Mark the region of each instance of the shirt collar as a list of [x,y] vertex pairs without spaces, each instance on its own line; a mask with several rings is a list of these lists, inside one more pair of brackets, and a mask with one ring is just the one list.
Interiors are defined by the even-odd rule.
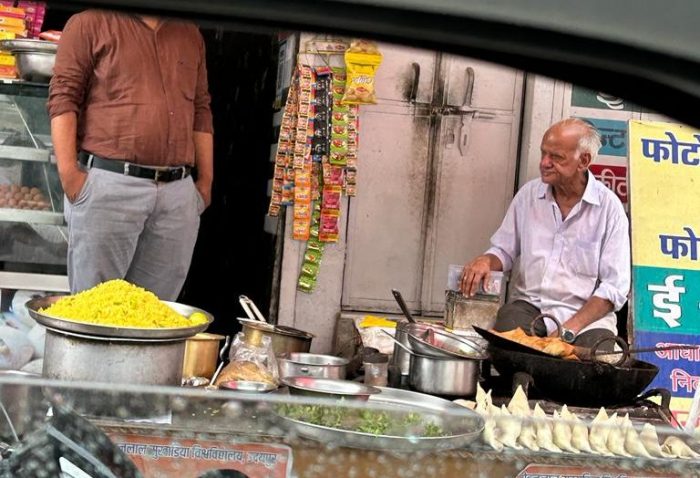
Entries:
[[[600,205],[600,198],[597,189],[599,182],[589,170],[587,171],[588,179],[586,188],[582,197],[582,200],[593,205]],[[543,182],[540,182],[537,193],[538,199],[548,198],[553,199],[552,189],[551,186]]]

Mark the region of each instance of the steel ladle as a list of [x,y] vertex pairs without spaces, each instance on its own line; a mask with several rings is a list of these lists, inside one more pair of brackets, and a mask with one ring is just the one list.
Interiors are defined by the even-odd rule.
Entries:
[[410,323],[416,324],[417,322],[412,316],[400,292],[396,289],[392,289],[392,293],[396,301],[400,307],[404,315]]

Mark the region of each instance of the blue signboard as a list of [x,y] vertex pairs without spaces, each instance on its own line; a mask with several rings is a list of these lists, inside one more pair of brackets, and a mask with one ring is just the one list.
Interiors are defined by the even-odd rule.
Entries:
[[[695,390],[700,383],[700,350],[669,350],[644,353],[637,355],[637,359],[652,363],[658,366],[660,370],[654,381],[650,384],[649,388],[664,388],[669,390],[674,397],[692,398]],[[656,347],[672,345],[700,345],[700,337],[695,335],[670,334],[636,331],[635,336],[635,346],[639,348]]]
[[598,153],[601,155],[627,157],[628,146],[627,121],[622,121],[608,120],[593,118],[582,117],[582,119],[590,123],[597,128],[601,136],[601,142],[602,146]]

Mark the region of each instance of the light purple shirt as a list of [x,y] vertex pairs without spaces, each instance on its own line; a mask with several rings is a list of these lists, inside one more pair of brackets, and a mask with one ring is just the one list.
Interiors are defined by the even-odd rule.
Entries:
[[[518,273],[511,288],[511,300],[525,300],[546,313],[551,314],[564,323],[593,296],[609,300],[618,311],[626,301],[630,286],[630,245],[628,220],[620,200],[588,171],[588,182],[582,198],[573,208],[564,221],[552,194],[552,187],[537,179],[527,183],[516,194],[501,225],[491,239],[491,247],[487,252],[500,258],[505,272],[511,270],[515,260],[519,259]],[[611,312],[585,329],[602,328],[617,332],[615,313]],[[549,320],[547,325],[550,332],[556,328]]]

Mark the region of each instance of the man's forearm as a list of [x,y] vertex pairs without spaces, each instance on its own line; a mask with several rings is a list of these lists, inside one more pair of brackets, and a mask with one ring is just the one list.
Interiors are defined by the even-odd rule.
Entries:
[[200,194],[204,200],[206,206],[209,206],[211,202],[211,189],[213,181],[213,136],[211,133],[199,132],[194,132],[195,158],[195,164],[197,171],[197,179],[195,184]]
[[77,168],[77,115],[73,112],[67,112],[55,117],[51,121],[51,132],[53,147],[60,175],[69,174]]
[[572,330],[577,333],[586,327],[592,324],[614,310],[613,304],[609,301],[593,295],[573,317],[567,321],[565,327]]
[[212,133],[196,132],[194,134],[195,156],[195,165],[197,169],[197,174],[198,182],[202,181],[210,186],[213,180],[213,137]]

